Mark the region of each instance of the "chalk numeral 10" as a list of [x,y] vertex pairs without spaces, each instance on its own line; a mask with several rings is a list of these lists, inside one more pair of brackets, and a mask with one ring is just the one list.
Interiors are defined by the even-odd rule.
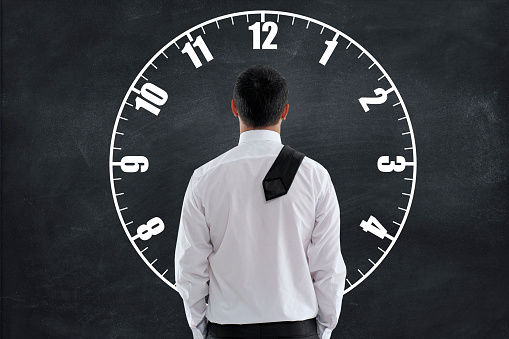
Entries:
[[165,104],[168,98],[168,94],[162,89],[155,85],[151,83],[145,83],[142,87],[139,94],[142,95],[135,98],[135,109],[138,110],[142,108],[157,116],[161,109],[155,106],[161,106]]

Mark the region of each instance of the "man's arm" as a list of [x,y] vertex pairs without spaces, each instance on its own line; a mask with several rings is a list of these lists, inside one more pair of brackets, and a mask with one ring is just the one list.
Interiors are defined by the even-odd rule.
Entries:
[[339,205],[334,187],[328,173],[325,186],[319,196],[315,214],[315,224],[310,243],[307,250],[310,271],[311,275],[314,280],[314,287],[318,303],[317,328],[320,339],[329,339],[331,335],[332,330],[336,327],[341,309],[346,273],[346,267],[340,249],[340,216]]
[[205,297],[209,291],[207,283],[209,279],[209,266],[208,257],[213,249],[210,239],[210,235],[208,226],[206,222],[202,206],[195,192],[195,179],[193,173],[184,196],[178,233],[175,254],[175,277],[176,281],[175,285],[183,300],[186,316],[194,338],[199,339],[205,338],[207,320],[205,316],[207,305],[205,301]]

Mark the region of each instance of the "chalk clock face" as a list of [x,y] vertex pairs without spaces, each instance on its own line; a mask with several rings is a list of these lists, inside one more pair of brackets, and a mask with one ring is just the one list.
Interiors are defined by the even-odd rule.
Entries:
[[[367,50],[340,30],[314,19],[293,13],[261,10],[229,14],[206,21],[174,37],[152,57],[137,75],[122,101],[112,134],[109,165],[113,199],[122,225],[132,246],[152,271],[169,286],[174,288],[174,253],[184,192],[194,169],[238,144],[239,125],[229,108],[236,76],[244,69],[255,64],[263,64],[276,68],[286,77],[290,91],[289,96],[290,110],[281,130],[282,144],[288,144],[326,167],[330,174],[340,203],[342,252],[348,271],[345,287],[345,294],[355,288],[379,267],[399,237],[409,213],[415,186],[416,170],[416,148],[409,116],[402,98],[390,76]],[[216,154],[210,152],[211,147],[223,150]]]

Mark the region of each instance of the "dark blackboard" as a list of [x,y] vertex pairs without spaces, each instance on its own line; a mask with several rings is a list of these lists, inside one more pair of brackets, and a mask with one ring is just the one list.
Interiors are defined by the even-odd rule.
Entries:
[[[509,338],[508,284],[509,168],[509,37],[509,5],[503,1],[324,1],[86,1],[2,1],[1,226],[1,333],[3,338],[191,338],[180,297],[152,273],[134,251],[119,222],[111,196],[108,164],[111,133],[120,104],[137,73],[163,45],[190,27],[220,15],[246,10],[267,9],[292,12],[318,19],[350,35],[373,54],[391,76],[405,100],[411,118],[418,149],[418,179],[413,204],[404,231],[388,257],[367,280],[344,298],[342,314],[332,338]],[[205,135],[211,123],[227,127],[194,153],[184,148],[174,158],[186,161],[184,166],[167,169],[169,174],[186,178],[172,189],[182,197],[192,170],[235,145],[238,139],[238,125],[227,110],[228,118],[216,113],[195,127],[198,135]],[[301,139],[289,133],[290,146],[312,153],[337,178],[338,160],[319,147],[303,148],[312,138],[311,132]],[[292,125],[291,112],[288,117],[289,131],[300,131],[298,122]],[[185,142],[186,136],[176,135],[168,141]],[[225,77],[237,74],[225,66]],[[217,98],[212,107],[224,105]],[[178,211],[178,201],[171,208]]]

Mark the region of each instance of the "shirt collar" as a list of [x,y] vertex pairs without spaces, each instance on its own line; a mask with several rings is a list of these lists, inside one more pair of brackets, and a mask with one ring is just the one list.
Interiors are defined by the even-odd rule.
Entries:
[[257,140],[267,140],[274,141],[280,143],[281,143],[281,138],[279,133],[275,131],[266,129],[258,129],[256,130],[248,130],[241,133],[239,139],[239,145],[242,143]]

